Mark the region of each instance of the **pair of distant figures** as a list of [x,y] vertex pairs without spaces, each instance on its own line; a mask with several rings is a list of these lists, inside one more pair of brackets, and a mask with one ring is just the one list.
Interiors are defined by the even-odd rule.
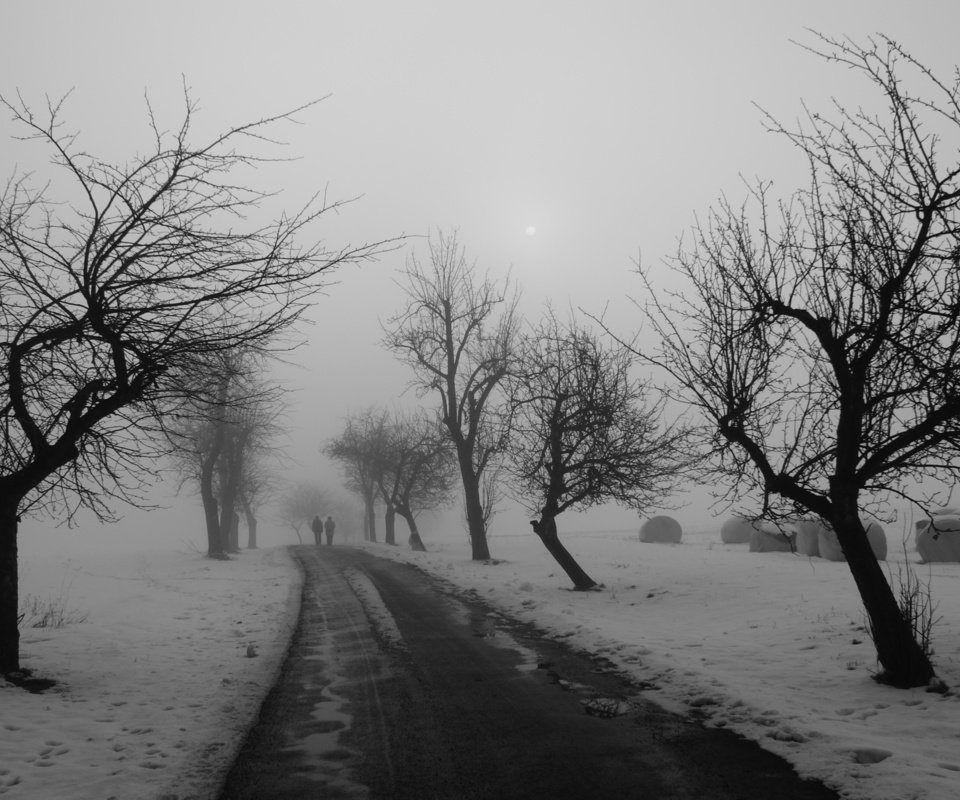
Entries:
[[332,545],[332,542],[336,526],[335,522],[331,515],[328,515],[325,521],[321,520],[318,514],[311,523],[311,528],[314,534],[315,540],[315,544],[318,546],[322,544],[322,536],[325,535],[327,545]]

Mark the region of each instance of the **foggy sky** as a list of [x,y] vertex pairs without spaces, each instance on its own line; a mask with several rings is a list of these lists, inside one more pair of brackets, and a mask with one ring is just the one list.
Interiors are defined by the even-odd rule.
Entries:
[[[180,123],[183,81],[199,105],[196,138],[326,96],[277,135],[289,144],[277,154],[301,160],[262,167],[247,178],[257,188],[283,190],[284,203],[294,209],[320,189],[335,199],[360,198],[324,224],[322,233],[332,246],[409,235],[408,247],[362,268],[344,269],[315,308],[307,345],[292,356],[302,367],[281,373],[295,395],[296,457],[319,482],[331,477],[316,448],[342,427],[342,415],[374,403],[388,404],[400,397],[410,373],[379,347],[380,325],[403,301],[393,282],[409,248],[431,230],[457,228],[468,257],[497,277],[511,274],[523,291],[523,310],[534,319],[548,297],[559,310],[571,305],[607,315],[612,325],[630,336],[640,322],[627,296],[641,294],[632,273],[637,256],[654,268],[673,251],[680,233],[722,193],[741,198],[741,176],[773,178],[786,192],[802,179],[801,165],[784,141],[764,132],[756,103],[788,121],[801,113],[800,100],[822,109],[832,94],[849,103],[868,87],[789,43],[813,41],[805,28],[861,40],[876,31],[889,35],[942,75],[955,61],[960,8],[955,0],[770,2],[556,2],[389,2],[141,2],[4,0],[0,5],[0,93],[19,93],[36,107],[74,88],[63,114],[89,151],[118,162],[149,146],[144,93],[168,128]],[[34,155],[9,141],[9,119],[0,117],[0,164],[5,178]],[[633,512],[592,513],[585,528],[632,525]],[[707,517],[702,503],[677,517]]]

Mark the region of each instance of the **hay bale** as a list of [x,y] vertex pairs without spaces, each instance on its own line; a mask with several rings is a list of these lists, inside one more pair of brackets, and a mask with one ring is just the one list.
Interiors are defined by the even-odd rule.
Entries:
[[768,521],[756,526],[751,536],[749,550],[751,552],[794,552],[796,538],[796,531],[791,525],[775,524]]
[[739,516],[735,516],[723,522],[720,532],[722,542],[726,544],[738,544],[749,543],[751,538],[752,533],[756,530],[757,523],[753,520]]
[[871,521],[866,528],[867,539],[878,561],[885,561],[887,557],[887,542],[885,532],[882,526],[875,521]]
[[935,518],[932,526],[930,520],[923,520],[916,523],[915,544],[922,561],[926,563],[933,562],[960,562],[960,515],[940,514],[934,513]]
[[799,519],[793,523],[796,530],[796,550],[799,554],[812,557],[816,557],[820,555],[819,544],[819,534],[823,526],[822,522],[818,519]]
[[680,543],[682,535],[682,529],[680,525],[674,518],[664,515],[659,515],[646,520],[642,525],[639,532],[640,542],[671,543]]
[[825,526],[819,531],[818,538],[818,545],[821,557],[827,560],[841,562],[846,560],[841,548],[836,533],[829,527]]
[[[835,532],[831,527],[824,525],[821,530],[818,539],[821,557],[828,560],[842,562],[846,560]],[[872,521],[866,525],[866,533],[868,541],[877,560],[886,560],[887,554],[887,543],[884,529],[876,521]]]

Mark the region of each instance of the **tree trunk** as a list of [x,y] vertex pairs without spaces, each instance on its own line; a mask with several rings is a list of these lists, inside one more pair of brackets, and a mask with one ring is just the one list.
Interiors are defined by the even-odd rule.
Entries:
[[222,448],[222,439],[218,434],[213,443],[209,452],[201,456],[199,484],[205,519],[208,544],[208,556],[220,558],[225,555],[222,540],[220,533],[219,508],[213,489],[213,476]]
[[874,643],[882,671],[877,677],[878,681],[900,688],[927,686],[935,675],[931,662],[918,643],[910,622],[906,619],[871,547],[859,517],[857,498],[842,497],[834,500],[833,526],[868,615]]
[[236,507],[238,494],[241,465],[241,445],[235,432],[227,431],[222,455],[219,461],[220,469],[220,532],[223,548],[227,552],[238,552]]
[[242,503],[248,535],[246,549],[257,549],[257,519],[252,510],[249,503],[244,499]]
[[10,498],[5,498],[5,502],[0,506],[0,676],[19,670],[19,628],[18,624],[19,602],[18,577],[18,547],[17,543],[18,527],[17,503],[10,503]]
[[372,496],[364,497],[365,505],[365,533],[367,541],[377,542],[376,527],[375,500]]
[[395,536],[395,522],[396,512],[393,506],[388,503],[386,507],[385,518],[385,543],[389,545],[396,545]]
[[209,475],[201,474],[200,487],[201,498],[204,510],[208,544],[208,557],[222,557],[224,553],[220,531],[218,504],[212,488],[212,468]]
[[487,539],[486,529],[480,491],[480,479],[472,472],[472,464],[461,459],[461,475],[464,493],[465,508],[473,560],[485,561],[491,559]]
[[239,552],[240,548],[239,543],[239,531],[240,515],[235,510],[231,518],[230,531],[230,547],[232,552]]
[[409,510],[402,507],[398,507],[397,511],[403,518],[408,526],[409,532],[408,544],[412,550],[420,552],[426,552],[426,548],[421,539],[414,516]]
[[541,539],[547,549],[570,578],[574,584],[575,589],[581,591],[587,591],[599,585],[589,577],[559,540],[554,517],[543,514],[539,522],[535,520],[530,522],[534,531]]

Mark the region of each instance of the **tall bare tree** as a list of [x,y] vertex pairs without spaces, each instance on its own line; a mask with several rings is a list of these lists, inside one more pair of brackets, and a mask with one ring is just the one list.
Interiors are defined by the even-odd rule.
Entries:
[[492,423],[497,390],[510,368],[517,325],[516,296],[511,294],[509,282],[499,285],[488,277],[478,276],[474,265],[469,264],[455,234],[439,234],[429,242],[428,264],[411,255],[405,267],[407,306],[385,325],[385,344],[414,370],[416,384],[423,394],[434,394],[438,400],[442,420],[457,452],[473,560],[485,560],[490,558],[481,489],[485,472],[505,446],[504,432]]
[[52,178],[44,188],[33,187],[30,172],[12,177],[0,196],[0,482],[0,674],[17,670],[20,661],[17,621],[17,530],[21,514],[85,504],[102,514],[109,513],[108,500],[134,484],[141,451],[137,431],[158,416],[200,359],[241,346],[258,347],[295,323],[309,299],[335,266],[375,256],[379,244],[332,251],[310,236],[317,222],[335,206],[319,196],[298,211],[261,225],[250,222],[267,214],[262,203],[273,195],[243,186],[238,171],[267,159],[254,149],[270,146],[272,129],[295,119],[293,112],[235,127],[199,145],[192,142],[193,105],[188,96],[181,125],[166,132],[150,113],[149,141],[142,154],[117,163],[90,155],[62,125],[62,102],[46,102],[38,115],[22,100],[0,102],[21,132],[17,157],[27,162],[34,147],[53,162]]
[[577,322],[561,323],[551,311],[543,321],[522,338],[515,369],[508,381],[512,419],[507,468],[515,478],[516,498],[538,517],[530,524],[578,590],[589,590],[597,585],[558,539],[556,518],[567,509],[581,510],[610,500],[642,511],[671,493],[688,463],[686,445],[687,431],[682,427],[661,424],[663,404],[650,399],[644,387],[632,374],[637,359],[626,346],[602,340]]
[[324,449],[328,456],[341,464],[346,480],[346,487],[360,497],[364,505],[364,535],[367,540],[376,542],[376,504],[387,462],[387,414],[381,410],[371,408],[348,417],[343,433],[327,443]]
[[279,387],[262,382],[263,358],[257,353],[236,349],[205,358],[196,374],[185,378],[182,384],[184,396],[171,419],[164,421],[170,455],[183,484],[195,482],[202,501],[207,531],[208,553],[211,557],[223,557],[228,551],[240,549],[232,537],[236,530],[234,523],[243,475],[251,451],[264,448],[268,439],[277,433],[276,420],[279,413],[282,392]]
[[394,414],[388,429],[387,441],[388,453],[382,487],[385,500],[407,523],[409,534],[408,543],[412,549],[421,551],[425,549],[416,521],[416,516],[419,512],[436,508],[446,504],[454,491],[458,471],[452,444],[441,423],[434,414],[420,411],[415,413]]
[[809,184],[786,200],[775,201],[769,184],[759,183],[742,206],[723,200],[694,229],[673,263],[684,284],[668,297],[661,286],[651,293],[652,319],[663,346],[652,358],[673,376],[684,399],[704,412],[712,430],[707,440],[735,492],[759,491],[769,512],[796,509],[818,515],[834,528],[868,615],[881,668],[878,679],[898,687],[924,686],[936,676],[928,654],[920,645],[868,543],[861,516],[864,504],[902,497],[923,506],[927,496],[916,493],[917,480],[932,479],[950,486],[960,472],[960,81],[941,81],[891,39],[870,40],[865,45],[819,37],[811,52],[859,73],[877,93],[877,112],[869,110],[870,97],[860,96],[852,108],[836,104],[830,116],[809,111],[794,129],[768,118],[769,127],[799,149],[808,164]]

